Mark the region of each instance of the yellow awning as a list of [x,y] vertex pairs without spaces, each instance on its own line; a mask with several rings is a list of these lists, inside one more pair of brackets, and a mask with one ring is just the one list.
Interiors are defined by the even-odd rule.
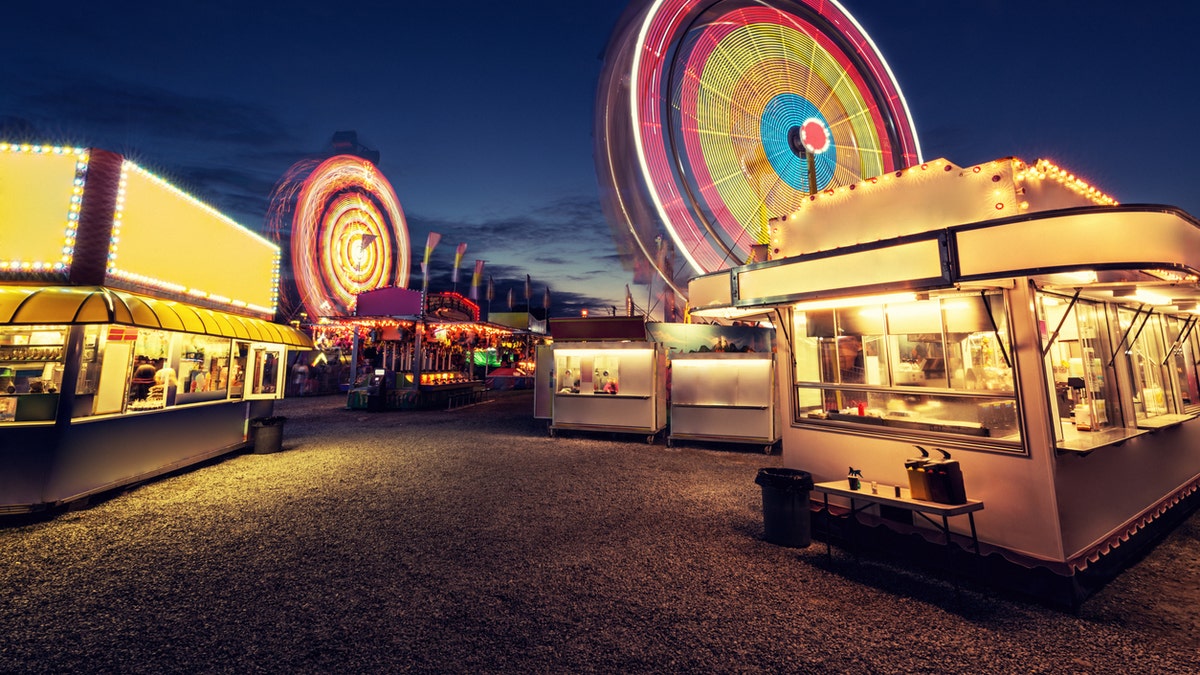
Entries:
[[312,340],[307,334],[291,327],[260,319],[199,307],[176,301],[163,300],[97,286],[0,286],[0,325],[85,324],[111,323],[271,343],[303,348],[313,348]]

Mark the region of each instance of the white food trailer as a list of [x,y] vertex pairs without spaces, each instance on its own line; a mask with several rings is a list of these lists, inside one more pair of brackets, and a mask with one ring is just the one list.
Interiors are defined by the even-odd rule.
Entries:
[[[845,481],[849,466],[861,471],[865,484],[910,485],[904,460],[917,454],[914,446],[947,450],[961,463],[967,497],[984,503],[974,517],[983,551],[1031,568],[1047,568],[1068,578],[1107,554],[1131,554],[1150,537],[1138,537],[1167,514],[1191,507],[1200,479],[1200,350],[1196,327],[1200,298],[1200,223],[1191,215],[1169,206],[1120,204],[1046,160],[1031,164],[1007,158],[964,169],[941,159],[821,193],[772,227],[768,259],[692,279],[689,289],[694,315],[730,320],[754,316],[771,316],[779,339],[778,379],[785,420],[782,438],[784,466],[811,472],[817,482]],[[912,527],[936,540],[938,528],[915,523]],[[966,520],[949,526],[966,540]]]

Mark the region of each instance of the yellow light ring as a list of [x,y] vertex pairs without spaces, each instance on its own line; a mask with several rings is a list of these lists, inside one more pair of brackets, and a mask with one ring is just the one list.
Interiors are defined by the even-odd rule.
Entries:
[[300,299],[311,317],[352,315],[358,292],[388,286],[407,286],[410,269],[411,248],[403,212],[392,187],[371,162],[353,155],[339,155],[326,160],[312,170],[296,194],[291,236],[291,253],[293,274]]
[[321,232],[317,259],[321,261],[322,276],[329,284],[330,293],[346,306],[352,306],[357,294],[387,284],[386,271],[392,268],[394,252],[390,246],[376,246],[373,242],[388,235],[381,226],[386,220],[382,212],[370,201],[357,194],[344,194],[339,196],[327,212],[326,225]]

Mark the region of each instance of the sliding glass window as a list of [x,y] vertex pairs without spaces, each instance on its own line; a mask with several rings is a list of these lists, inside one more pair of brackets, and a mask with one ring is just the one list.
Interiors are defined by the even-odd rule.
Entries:
[[907,302],[823,309],[798,308],[793,312],[797,422],[854,424],[859,431],[954,434],[1016,442],[1020,440],[1007,314],[1001,293],[978,293]]

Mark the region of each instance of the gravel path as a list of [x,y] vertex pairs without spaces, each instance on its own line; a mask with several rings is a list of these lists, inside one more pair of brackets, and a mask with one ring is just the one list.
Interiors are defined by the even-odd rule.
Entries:
[[1192,673],[1200,671],[1199,513],[1188,520],[1151,553],[1071,615],[873,561],[838,555],[827,562],[823,545],[791,550],[761,541],[761,488],[753,483],[758,467],[780,465],[780,458],[742,449],[650,446],[641,437],[574,436],[551,438],[532,416],[529,392],[514,392],[467,410],[375,413],[344,410],[339,396],[281,401],[276,412],[286,416],[283,453],[242,454],[142,486],[46,522],[0,528],[0,672],[437,672],[470,673],[510,672],[1105,673]]

